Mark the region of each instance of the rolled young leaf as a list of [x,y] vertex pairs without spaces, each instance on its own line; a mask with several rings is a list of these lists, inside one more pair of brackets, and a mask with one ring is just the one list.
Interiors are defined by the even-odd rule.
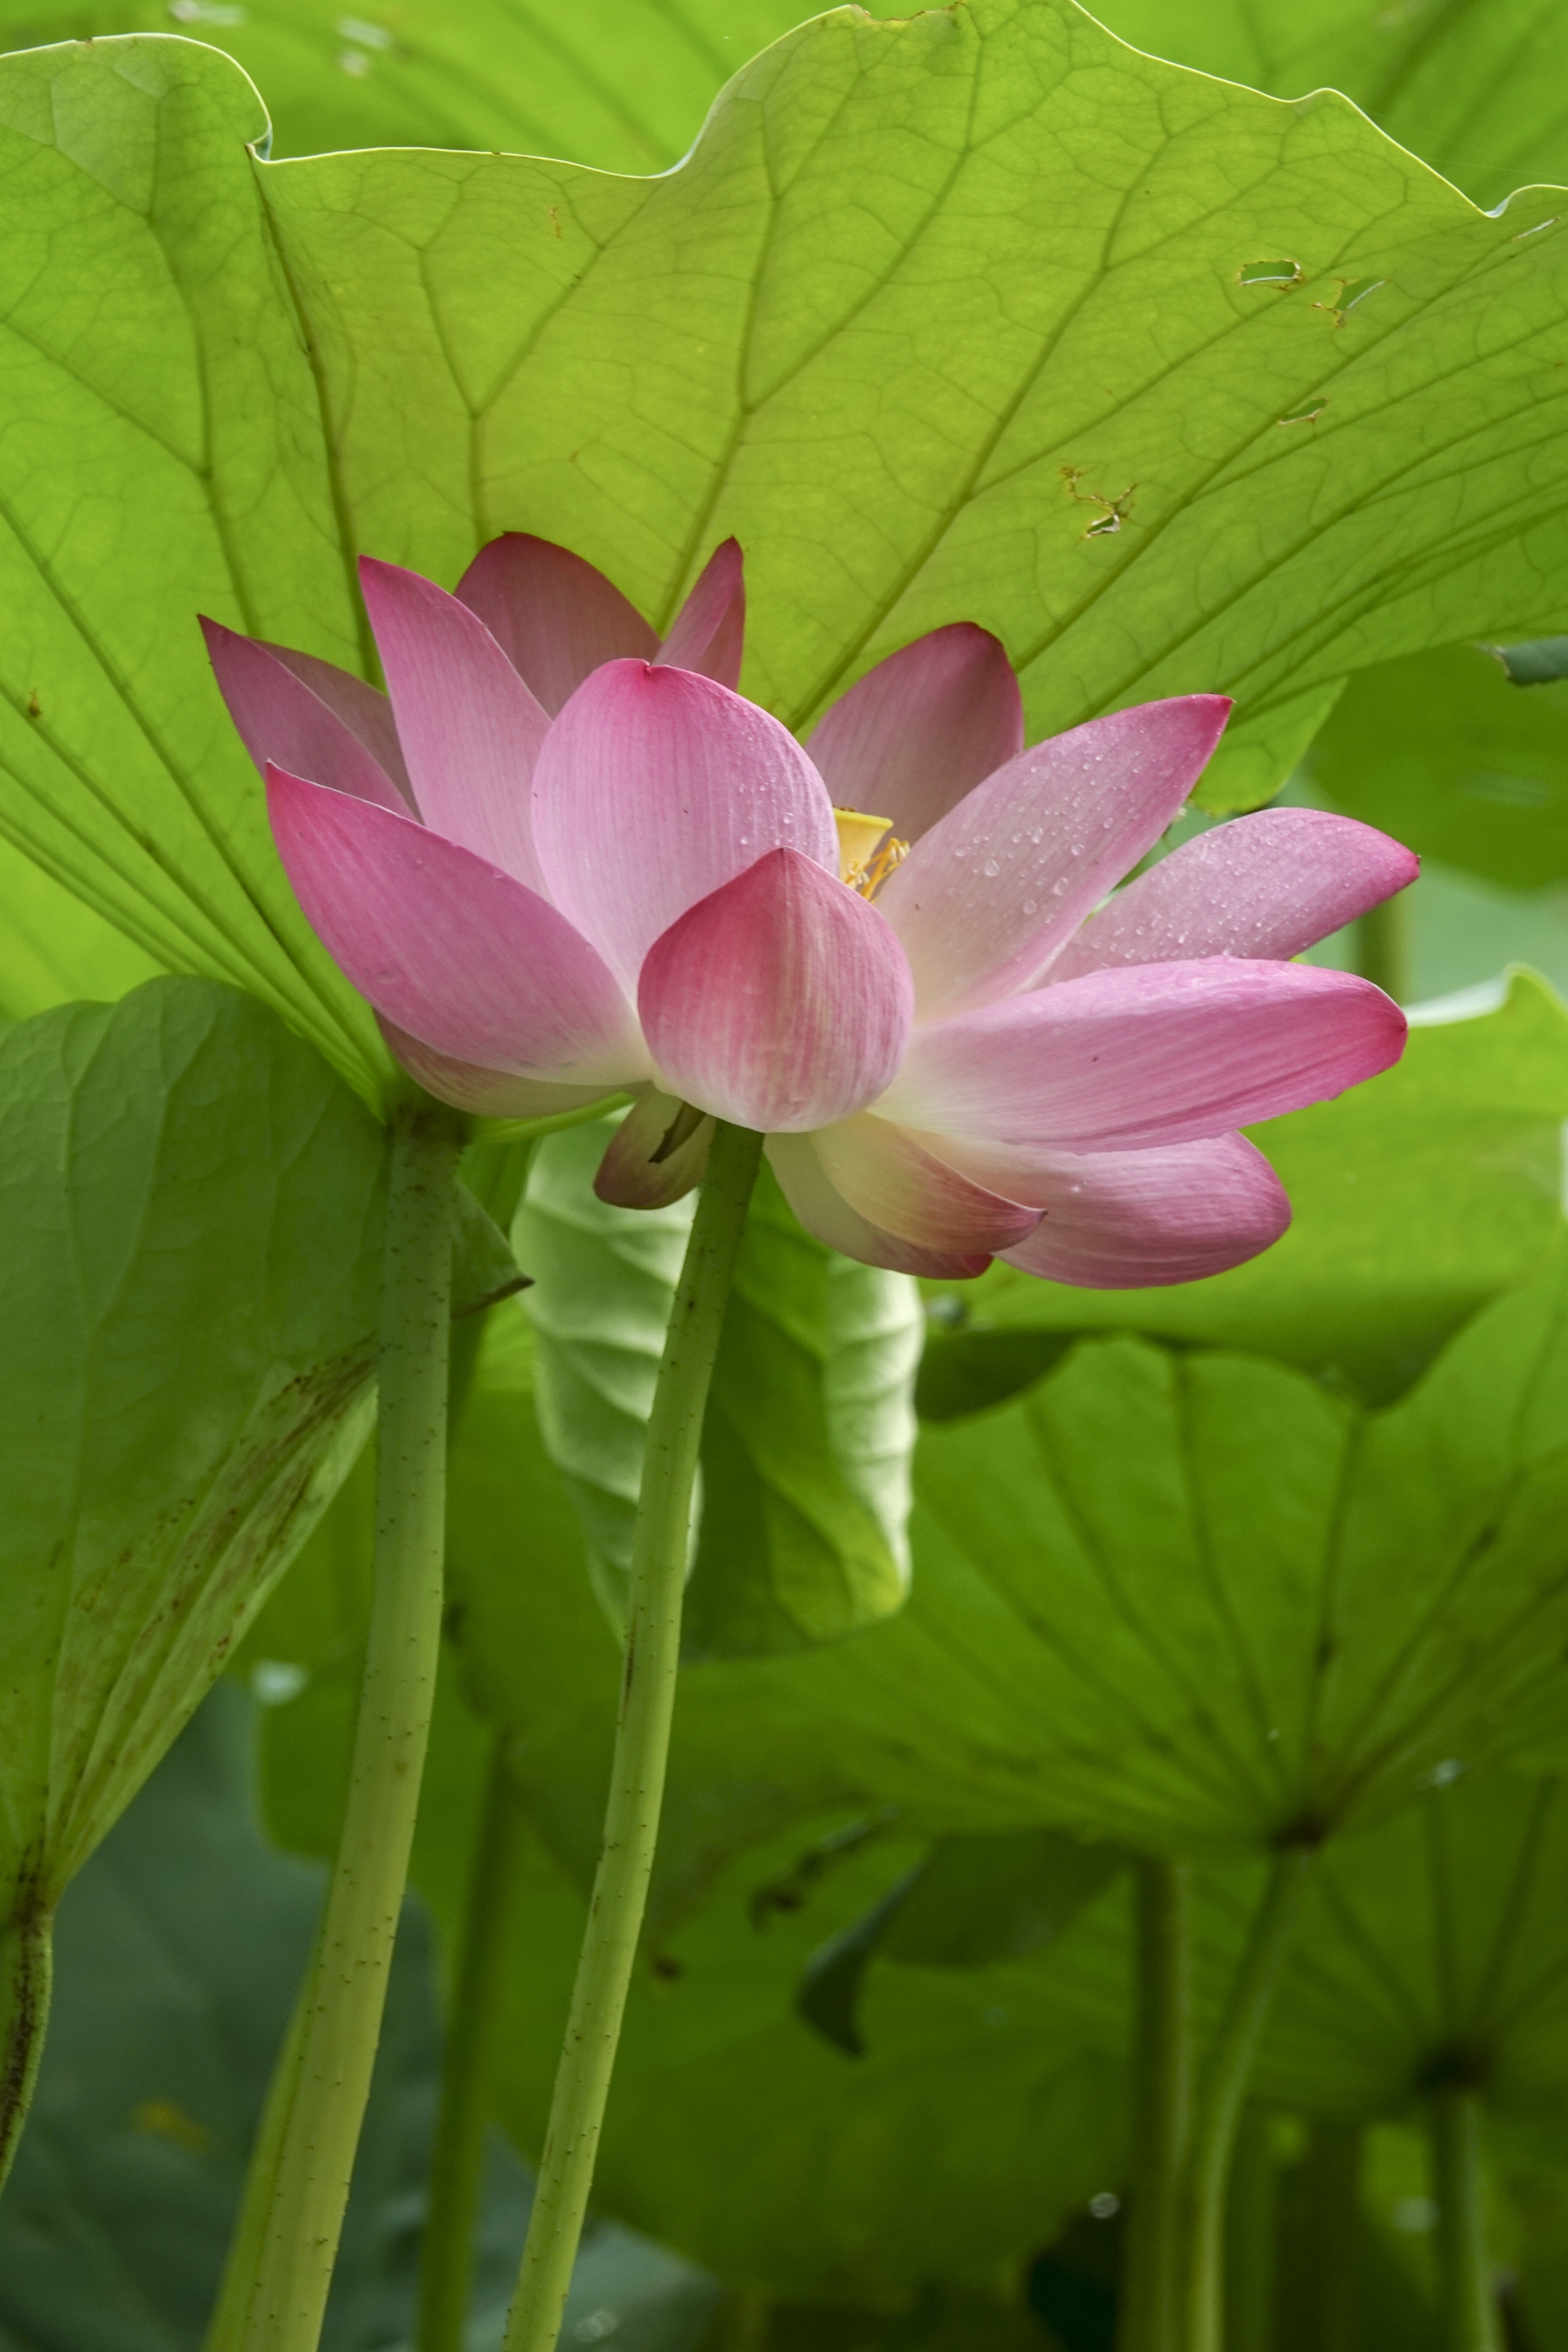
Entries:
[[[720,1351],[706,1429],[685,1638],[689,1656],[784,1652],[868,1624],[900,1605],[905,1591],[913,1376],[921,1338],[918,1304],[908,1278],[837,1258],[800,1230],[764,1170],[752,1204]],[[590,1186],[606,1139],[600,1126],[549,1137],[536,1154],[516,1241],[535,1277],[527,1310],[538,1334],[541,1415],[546,1444],[578,1499],[602,1599],[619,1615],[641,1469],[643,1431],[691,1206],[689,1199],[659,1211],[621,1211],[594,1198]]]

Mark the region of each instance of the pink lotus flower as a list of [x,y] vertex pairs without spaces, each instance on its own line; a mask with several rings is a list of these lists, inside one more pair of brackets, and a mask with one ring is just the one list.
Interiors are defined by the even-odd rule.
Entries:
[[1019,689],[998,641],[969,624],[941,628],[879,664],[826,714],[804,750],[776,719],[736,693],[744,608],[739,549],[719,549],[663,643],[605,578],[563,549],[512,534],[486,547],[452,595],[410,572],[367,560],[360,571],[390,698],[326,664],[204,624],[228,709],[265,777],[277,845],[306,915],[339,966],[375,1008],[395,1054],[430,1091],[473,1112],[527,1118],[566,1111],[622,1089],[636,1097],[598,1178],[605,1198],[651,1207],[698,1180],[714,1118],[763,1130],[779,1182],[803,1223],[828,1245],[870,1263],[948,1277],[977,1274],[994,1255],[1064,1282],[1118,1287],[1187,1280],[1240,1263],[1279,1238],[1290,1210],[1272,1169],[1236,1129],[1337,1093],[1397,1060],[1406,1032],[1398,1008],[1365,981],[1289,960],[1412,880],[1416,860],[1375,830],[1325,813],[1270,810],[1212,829],[1108,898],[1174,819],[1218,741],[1230,705],[1201,694],[1113,713],[1026,750]]

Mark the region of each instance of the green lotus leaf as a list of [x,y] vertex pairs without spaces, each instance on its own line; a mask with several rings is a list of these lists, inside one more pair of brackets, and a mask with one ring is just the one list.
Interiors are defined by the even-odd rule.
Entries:
[[[0,61],[0,159],[9,198],[0,302],[9,431],[0,468],[0,587],[10,620],[0,666],[0,829],[166,967],[205,971],[262,993],[374,1099],[388,1066],[368,1015],[310,939],[270,850],[256,783],[202,662],[195,611],[372,671],[351,565],[358,548],[453,579],[485,538],[521,526],[574,544],[663,619],[718,537],[738,532],[751,562],[750,691],[801,726],[879,655],[958,616],[998,630],[1020,669],[1036,733],[1163,693],[1222,688],[1240,700],[1233,740],[1205,785],[1213,806],[1255,802],[1279,782],[1348,670],[1467,636],[1525,638],[1557,627],[1568,567],[1558,341],[1568,302],[1568,250],[1547,194],[1485,216],[1331,93],[1289,105],[1136,55],[1063,0],[984,0],[889,24],[842,9],[798,29],[739,73],[679,169],[646,181],[510,155],[390,150],[266,163],[247,151],[267,127],[251,83],[215,48],[150,35],[29,51]],[[1271,256],[1299,267],[1289,284],[1255,275]]]
[[1333,805],[1394,834],[1424,856],[1512,888],[1538,888],[1568,877],[1568,683],[1515,684],[1498,654],[1467,645],[1415,655],[1353,678],[1310,753],[1310,782]]
[[[0,1256],[5,1519],[0,1547],[7,1672],[0,1700],[0,1917],[18,1931],[47,1916],[60,1893],[176,1734],[336,1488],[363,1442],[372,1404],[386,1175],[385,1135],[321,1057],[252,998],[195,980],[154,980],[115,1006],[68,1005],[13,1027],[0,1042],[0,1184],[5,1205]],[[470,1305],[518,1282],[501,1240],[474,1204],[462,1226],[456,1292]]]
[[437,0],[405,0],[394,11],[345,12],[340,0],[270,0],[263,10],[215,0],[5,0],[0,6],[0,47],[22,47],[67,38],[178,29],[234,57],[266,94],[273,120],[273,154],[301,155],[342,148],[418,145],[563,154],[606,170],[644,173],[673,166],[689,146],[719,87],[748,57],[799,20],[795,0],[580,0],[568,18],[538,0],[466,0],[457,8]]
[[[1120,2071],[1060,2026],[1048,1978],[1014,1978],[1004,2011],[990,1971],[882,1969],[870,1991],[868,2055],[851,2062],[792,2013],[793,1990],[813,1943],[865,1907],[910,1851],[872,1853],[835,1879],[805,1913],[758,1930],[748,1907],[753,1885],[786,1858],[779,1845],[750,1853],[715,1889],[702,1914],[659,1945],[658,1970],[640,1969],[633,1986],[595,2191],[614,2214],[726,2274],[800,2300],[893,2301],[934,2280],[992,2289],[1010,2282],[1075,2208],[1120,2172],[1124,2126]],[[500,2101],[507,2126],[524,2147],[539,2143],[585,1906],[579,1892],[536,1846],[524,1873],[516,1964],[509,1969]]]
[[1329,85],[1348,94],[1391,134],[1484,204],[1493,204],[1530,181],[1559,181],[1568,171],[1568,28],[1555,10],[1543,10],[1531,0],[1495,0],[1483,10],[1369,9],[1357,0],[1298,0],[1289,8],[1258,9],[1245,0],[1110,0],[1104,18],[1121,37],[1140,47],[1290,99]]
[[1399,2114],[1439,2083],[1458,2081],[1476,2088],[1500,2111],[1560,2116],[1568,2098],[1568,1919],[1560,1895],[1568,1845],[1568,1792],[1561,1780],[1459,1773],[1395,1821],[1327,1850],[1316,1869],[1293,1965],[1265,2050],[1258,2084],[1265,2095],[1294,2106],[1360,2114]]

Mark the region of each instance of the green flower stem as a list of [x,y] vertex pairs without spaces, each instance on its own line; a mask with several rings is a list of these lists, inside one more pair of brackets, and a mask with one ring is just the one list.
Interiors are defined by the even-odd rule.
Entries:
[[437,1105],[404,1105],[394,1117],[380,1351],[374,1587],[345,1817],[310,1970],[255,2154],[207,2352],[316,2352],[373,2068],[405,1885],[430,1718],[441,1625],[452,1238],[451,1192],[461,1140],[457,1118]]
[[498,1734],[492,1749],[479,1837],[469,1881],[447,2043],[441,2105],[431,2165],[431,2203],[421,2247],[419,2352],[462,2352],[491,2105],[489,2093],[521,1858],[527,1825],[526,1812],[506,1764],[504,1736]]
[[1502,2336],[1486,2224],[1480,2105],[1473,2088],[1445,2085],[1432,2096],[1430,2119],[1438,2213],[1437,2240],[1441,2338],[1446,2352],[1501,2352]]
[[[1251,2102],[1244,2109],[1233,2158],[1226,2213],[1226,2352],[1270,2352],[1274,2342],[1275,2252],[1278,2218],[1278,2173],[1269,2114]],[[1348,2337],[1335,2346],[1335,2352],[1343,2352]]]
[[1193,1994],[1193,1883],[1189,1865],[1147,1859],[1137,1866],[1137,2007],[1134,2066],[1134,2168],[1125,2242],[1123,2285],[1118,2337],[1119,2352],[1177,2352],[1184,2220],[1183,2177],[1192,2119],[1194,2029]]
[[604,1837],[555,2087],[533,2208],[503,2352],[554,2352],[587,2204],[621,2022],[641,1928],[658,1833],[675,1691],[692,1495],[709,1386],[763,1141],[757,1133],[721,1124],[716,1130],[670,1319],[648,1426],[633,1556],[621,1704]]
[[1310,2126],[1304,2164],[1305,2211],[1304,2320],[1305,2352],[1336,2352],[1359,2341],[1363,2223],[1361,2196],[1363,2127],[1354,2121],[1318,2119]]
[[1185,2352],[1224,2352],[1226,2220],[1229,2176],[1242,2110],[1258,2049],[1295,1932],[1310,1853],[1295,1845],[1280,1852],[1275,1860],[1229,2002],[1204,2071],[1189,2161],[1186,2308]]
[[0,1931],[0,2188],[4,2188],[29,2108],[43,2046],[48,2010],[52,1973],[52,1916],[41,1904],[28,1905]]
[[1407,892],[1402,892],[1376,906],[1358,919],[1355,927],[1354,951],[1356,970],[1400,1003],[1407,1003],[1412,992],[1410,973],[1412,910]]

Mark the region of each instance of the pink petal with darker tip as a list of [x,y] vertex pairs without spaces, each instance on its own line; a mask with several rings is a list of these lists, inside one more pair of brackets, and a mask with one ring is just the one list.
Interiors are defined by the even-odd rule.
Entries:
[[395,566],[362,558],[359,568],[362,588],[385,673],[398,733],[425,824],[543,895],[530,825],[530,782],[549,723],[546,714],[489,632],[467,606],[422,576]]
[[920,1018],[929,1020],[974,1008],[1035,984],[1089,911],[1160,837],[1182,806],[1219,740],[1231,705],[1223,697],[1195,696],[1146,705],[1094,720],[1029,749],[984,782],[926,835],[882,888],[877,903],[902,939],[915,973]]
[[971,1279],[984,1272],[992,1261],[988,1255],[950,1253],[919,1247],[875,1227],[837,1192],[825,1172],[811,1136],[774,1134],[766,1140],[766,1155],[791,1209],[803,1226],[826,1246],[860,1262],[921,1277],[944,1280]]
[[1392,838],[1355,820],[1321,811],[1273,808],[1227,822],[1183,845],[1121,891],[1086,922],[1052,964],[1046,978],[1053,983],[1108,966],[1224,956],[1289,961],[1415,880],[1420,861]]
[[933,631],[880,662],[834,704],[815,728],[808,747],[837,805],[888,817],[896,836],[915,842],[990,774],[1017,755],[1024,744],[1024,717],[1018,686],[1004,648],[994,635],[973,624],[958,623]]
[[1007,1147],[946,1143],[931,1139],[970,1177],[1037,1204],[1044,1213],[1033,1233],[1005,1252],[1010,1262],[1033,1274],[1074,1286],[1115,1289],[1163,1286],[1200,1279],[1244,1263],[1273,1244],[1290,1223],[1290,1202],[1268,1160],[1245,1139],[1233,1133],[1160,1149],[1087,1154],[1022,1152]]
[[742,555],[739,543],[732,538],[722,542],[710,558],[677,615],[656,658],[658,663],[705,675],[731,688],[737,687],[742,660],[745,612]]
[[509,1072],[479,1066],[439,1053],[378,1013],[377,1024],[389,1047],[400,1065],[435,1097],[475,1115],[512,1121],[561,1118],[605,1098],[613,1091],[603,1085],[576,1087],[516,1076]]
[[684,670],[622,661],[599,668],[573,697],[551,730],[533,778],[533,838],[552,898],[634,989],[649,947],[683,912],[778,846],[788,845],[837,875],[837,840],[827,794],[805,754],[776,719],[714,681]]
[[637,999],[645,1036],[666,1090],[728,1121],[763,1131],[810,1129],[849,1116],[882,1091],[899,1065],[910,1031],[911,992],[907,965],[895,938],[872,907],[796,851],[777,849],[682,915],[654,944],[642,969]]
[[1305,965],[1225,960],[1137,966],[1098,972],[917,1029],[899,1076],[875,1108],[880,1116],[932,1133],[1075,1151],[1145,1149],[1212,1136],[1335,1095],[1391,1066],[1404,1050],[1405,1018],[1382,991],[1352,975]]
[[1002,1195],[937,1155],[909,1132],[873,1116],[863,1115],[816,1131],[812,1138],[822,1167],[837,1191],[872,1224],[902,1239],[948,1255],[997,1254],[1023,1240],[1038,1223],[1039,1210]]
[[[382,697],[331,667],[250,638],[203,617],[200,624],[217,682],[236,728],[261,774],[269,761],[338,791],[409,816],[414,814],[390,772],[367,744],[363,726],[356,730],[324,696],[325,679],[309,673],[324,673],[385,709]],[[305,676],[298,666],[309,662]]]
[[265,648],[333,711],[361,741],[392,781],[410,809],[417,815],[417,804],[398,739],[393,711],[387,696],[361,678],[322,659],[268,642]]
[[458,583],[455,594],[480,619],[549,716],[555,716],[584,679],[605,662],[624,657],[652,659],[659,648],[657,634],[619,590],[593,565],[565,549],[528,534],[508,532],[485,545]]
[[279,852],[308,921],[351,982],[395,1025],[452,1060],[566,1086],[608,1091],[646,1076],[647,1059],[627,1000],[595,951],[553,908],[512,877],[425,826],[269,767],[268,808]]

